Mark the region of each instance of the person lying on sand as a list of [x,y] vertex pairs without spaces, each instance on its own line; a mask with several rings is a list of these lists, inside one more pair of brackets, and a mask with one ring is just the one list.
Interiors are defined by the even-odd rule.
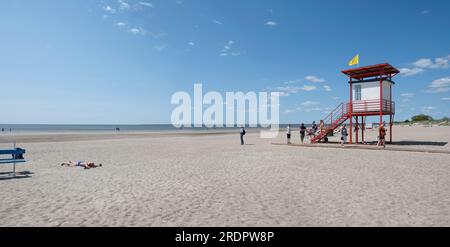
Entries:
[[61,166],[78,167],[84,167],[84,169],[88,169],[93,168],[102,167],[102,164],[96,165],[92,162],[80,161],[75,162],[71,161],[67,162],[69,163],[62,163]]

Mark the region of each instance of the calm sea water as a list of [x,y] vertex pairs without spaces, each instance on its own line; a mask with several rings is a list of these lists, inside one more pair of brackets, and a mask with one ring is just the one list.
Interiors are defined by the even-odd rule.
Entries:
[[[170,124],[137,125],[58,125],[36,124],[0,124],[0,134],[3,128],[3,132],[71,132],[115,132],[118,127],[121,131],[132,131],[139,132],[137,131],[147,132],[152,131],[156,132],[163,131],[175,131],[184,130],[195,131],[199,130],[203,131],[208,130],[214,131],[227,130],[239,129],[239,127],[229,128],[208,128],[204,127],[200,128],[183,128],[179,129]],[[279,126],[283,129],[286,128],[287,124],[282,124]],[[291,125],[292,129],[298,128],[298,125]]]

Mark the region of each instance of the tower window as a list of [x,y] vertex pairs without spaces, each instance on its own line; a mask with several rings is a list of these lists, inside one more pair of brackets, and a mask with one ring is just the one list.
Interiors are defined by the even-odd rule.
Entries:
[[361,100],[361,85],[355,85],[355,100]]

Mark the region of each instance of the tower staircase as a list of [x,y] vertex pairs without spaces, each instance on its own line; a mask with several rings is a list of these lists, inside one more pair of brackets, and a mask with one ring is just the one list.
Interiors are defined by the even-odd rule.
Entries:
[[345,122],[349,117],[349,104],[347,103],[341,103],[332,111],[327,115],[325,119],[323,119],[324,123],[324,126],[322,130],[319,130],[319,133],[314,136],[311,140],[311,143],[316,143],[322,140],[335,130],[337,128]]

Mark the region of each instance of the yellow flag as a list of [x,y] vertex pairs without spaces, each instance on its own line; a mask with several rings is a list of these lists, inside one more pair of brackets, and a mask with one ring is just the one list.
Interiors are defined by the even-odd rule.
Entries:
[[349,61],[348,65],[351,66],[359,64],[359,54],[358,54],[353,58],[351,58],[353,59]]

